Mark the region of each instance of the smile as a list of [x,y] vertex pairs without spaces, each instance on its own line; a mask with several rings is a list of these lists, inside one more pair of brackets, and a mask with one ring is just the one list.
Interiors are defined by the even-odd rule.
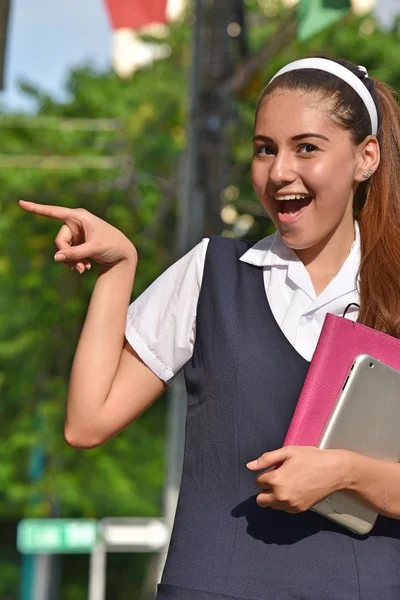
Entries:
[[313,199],[310,195],[302,194],[289,194],[285,195],[273,195],[276,202],[278,219],[283,223],[292,223],[298,220],[302,216]]

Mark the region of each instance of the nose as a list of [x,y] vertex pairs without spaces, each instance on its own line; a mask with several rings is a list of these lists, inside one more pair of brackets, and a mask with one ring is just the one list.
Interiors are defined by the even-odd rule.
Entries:
[[269,176],[270,183],[277,187],[281,187],[289,184],[295,181],[297,177],[295,166],[291,153],[283,151],[280,151],[275,155]]

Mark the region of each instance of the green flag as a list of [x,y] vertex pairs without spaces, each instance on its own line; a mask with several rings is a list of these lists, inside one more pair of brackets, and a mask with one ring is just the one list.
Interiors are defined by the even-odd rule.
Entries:
[[350,8],[350,0],[300,0],[298,7],[298,39],[304,41],[338,21],[347,13]]

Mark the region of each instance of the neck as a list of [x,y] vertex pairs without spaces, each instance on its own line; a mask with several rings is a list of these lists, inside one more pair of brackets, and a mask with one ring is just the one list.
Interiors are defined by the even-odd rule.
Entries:
[[296,253],[305,266],[311,278],[316,294],[319,295],[327,286],[338,273],[349,255],[352,244],[355,238],[354,224],[347,228],[339,227],[331,233],[329,237],[323,240],[311,248],[300,250],[296,250]]

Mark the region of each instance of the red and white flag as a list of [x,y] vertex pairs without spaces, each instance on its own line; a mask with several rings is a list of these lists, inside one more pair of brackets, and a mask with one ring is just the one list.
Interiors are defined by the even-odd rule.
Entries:
[[117,29],[127,28],[132,29],[140,29],[148,25],[155,23],[167,24],[167,0],[105,0],[112,28]]

